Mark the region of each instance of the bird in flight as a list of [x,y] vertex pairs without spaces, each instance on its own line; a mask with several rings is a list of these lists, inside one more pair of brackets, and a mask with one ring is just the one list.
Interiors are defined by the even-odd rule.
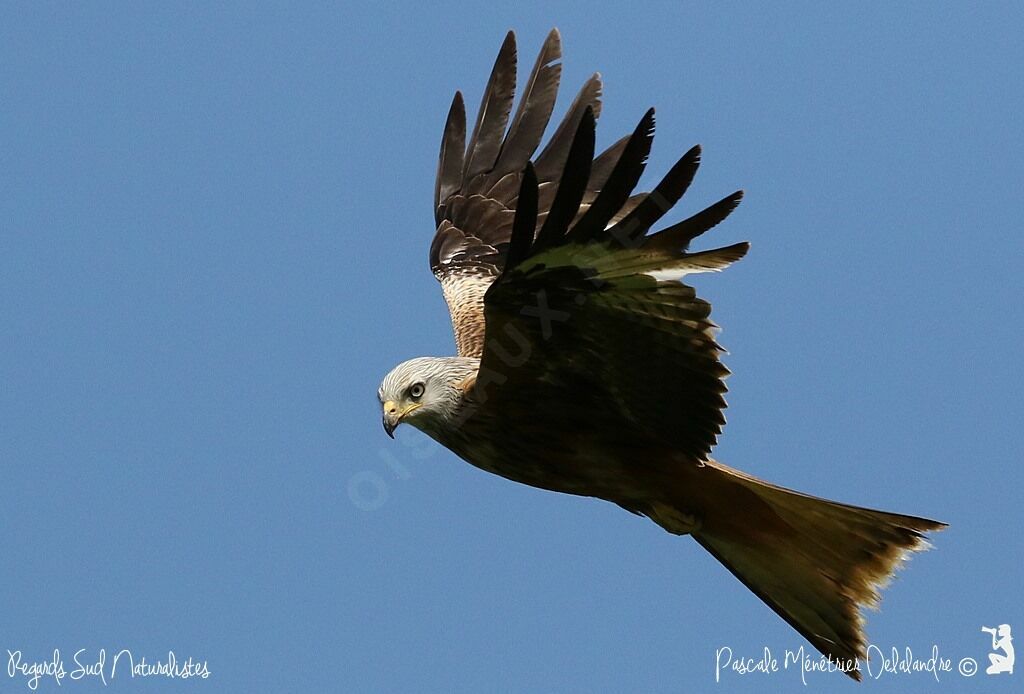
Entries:
[[691,253],[690,243],[726,218],[743,196],[738,191],[687,219],[650,231],[686,192],[700,164],[700,147],[688,150],[650,192],[635,192],[653,141],[654,111],[647,111],[632,132],[595,156],[595,124],[601,108],[601,80],[597,73],[586,81],[544,147],[537,153],[552,114],[560,78],[561,38],[554,29],[545,41],[513,114],[517,56],[515,36],[509,31],[497,56],[468,143],[465,104],[457,91],[443,131],[434,197],[436,231],[428,256],[449,308],[459,356],[414,358],[397,366],[383,379],[378,394],[388,435],[403,421],[424,432],[470,464],[513,481],[553,491],[603,499],[648,518],[672,534],[691,536],[765,603],[847,674],[860,679],[856,662],[867,650],[860,608],[878,605],[880,589],[907,554],[927,546],[924,533],[946,527],[937,521],[836,503],[772,485],[715,461],[709,456],[724,423],[725,368],[707,303],[682,281],[687,274],[722,270],[746,254],[747,242]]

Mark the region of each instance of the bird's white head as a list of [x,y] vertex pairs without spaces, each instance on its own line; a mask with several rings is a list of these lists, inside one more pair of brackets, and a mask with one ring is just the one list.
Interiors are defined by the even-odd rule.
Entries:
[[378,391],[378,397],[383,409],[383,425],[387,434],[393,438],[395,428],[404,421],[428,433],[443,427],[444,423],[454,418],[462,403],[465,391],[478,370],[479,363],[477,359],[462,357],[422,357],[409,360],[398,365],[385,377]]

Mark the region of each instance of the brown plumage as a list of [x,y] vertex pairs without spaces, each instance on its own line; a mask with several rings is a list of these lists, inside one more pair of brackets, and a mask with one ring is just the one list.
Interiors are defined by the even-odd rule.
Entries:
[[654,111],[647,111],[633,132],[595,158],[594,140],[601,85],[596,75],[585,84],[541,154],[532,161],[552,112],[560,74],[561,40],[553,30],[544,44],[513,116],[517,45],[510,31],[495,62],[468,145],[463,100],[457,93],[444,128],[435,195],[436,232],[429,257],[449,307],[460,357],[415,359],[398,366],[385,378],[379,393],[389,434],[402,420],[413,424],[477,467],[518,482],[559,492],[603,498],[651,519],[673,534],[690,534],[764,602],[854,678],[854,662],[866,654],[860,608],[878,604],[878,591],[907,553],[925,547],[924,533],[945,527],[938,522],[844,505],[783,489],[731,469],[709,458],[724,421],[725,368],[707,303],[680,279],[689,273],[721,270],[747,253],[747,243],[690,253],[689,242],[721,222],[740,203],[739,191],[684,220],[654,232],[649,231],[686,192],[700,164],[700,149],[688,150],[650,193],[635,193],[654,137]]

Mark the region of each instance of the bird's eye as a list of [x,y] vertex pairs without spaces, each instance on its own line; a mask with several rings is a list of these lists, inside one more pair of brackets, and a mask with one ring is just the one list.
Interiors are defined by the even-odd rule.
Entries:
[[425,389],[423,383],[416,383],[409,388],[409,395],[412,399],[416,400],[420,398],[424,393]]

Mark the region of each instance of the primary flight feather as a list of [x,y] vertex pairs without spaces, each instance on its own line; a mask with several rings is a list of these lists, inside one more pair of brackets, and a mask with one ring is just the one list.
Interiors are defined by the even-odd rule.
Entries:
[[595,124],[600,112],[601,80],[596,73],[584,84],[545,147],[537,154],[554,107],[560,76],[561,39],[553,30],[541,49],[513,115],[517,54],[514,34],[509,32],[497,56],[469,141],[463,97],[456,92],[443,132],[434,198],[436,233],[428,255],[450,311],[459,356],[418,358],[400,364],[386,376],[378,392],[388,435],[403,421],[418,428],[473,465],[514,481],[559,492],[600,498],[647,517],[671,533],[692,536],[762,600],[849,675],[859,678],[855,660],[866,657],[861,608],[878,604],[879,590],[907,553],[925,547],[924,533],[945,527],[936,521],[839,504],[777,487],[720,464],[708,456],[724,423],[725,368],[707,303],[682,281],[686,274],[721,270],[746,255],[747,242],[690,253],[689,243],[722,221],[740,203],[741,191],[680,222],[650,231],[685,193],[700,164],[699,146],[685,153],[650,193],[635,193],[653,141],[654,110],[644,114],[634,131],[595,157]]

